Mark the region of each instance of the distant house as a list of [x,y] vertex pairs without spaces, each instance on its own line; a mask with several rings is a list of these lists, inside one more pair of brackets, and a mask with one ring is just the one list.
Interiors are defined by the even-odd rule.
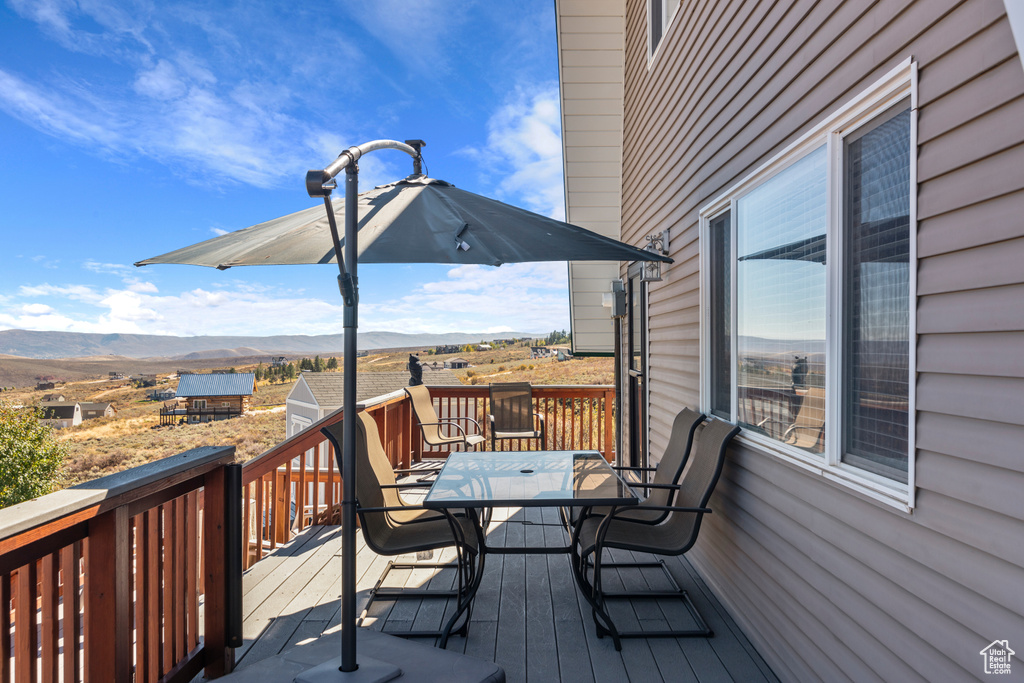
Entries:
[[47,394],[42,397],[41,401],[45,403],[46,402],[64,402],[67,400],[65,394]]
[[[299,432],[343,406],[343,388],[344,374],[340,372],[303,372],[286,399],[286,423],[289,436]],[[400,390],[409,385],[409,372],[357,372],[357,400],[362,401]],[[462,384],[452,372],[444,370],[428,370],[424,367],[423,381],[426,386],[456,386]]]
[[447,369],[462,369],[470,367],[470,363],[467,360],[457,357],[445,361],[443,366]]
[[492,350],[493,346],[490,344],[483,343],[476,346],[476,351]]
[[142,387],[149,387],[156,386],[157,382],[157,376],[154,374],[141,374],[132,378]]
[[39,423],[61,429],[76,426],[81,424],[83,420],[81,405],[76,402],[50,402],[42,406],[43,415]]
[[[254,373],[236,373],[232,374],[189,374],[180,378],[176,393],[177,399],[186,399],[185,418],[188,422],[197,423],[230,418],[241,415],[249,406],[250,397],[256,390]],[[165,418],[163,410],[161,414]]]
[[458,353],[461,348],[459,345],[440,345],[435,347],[435,354],[440,355],[447,354],[451,354]]
[[38,390],[48,390],[56,388],[56,384],[51,381],[44,381],[37,383],[36,388]]
[[176,392],[174,388],[166,387],[168,388],[155,389],[149,393],[149,397],[153,400],[160,401],[166,401],[176,397]]
[[82,413],[82,419],[86,420],[104,417],[112,417],[116,415],[116,409],[110,402],[85,402],[80,404]]
[[286,365],[286,357],[282,356],[274,357],[271,362],[272,367],[280,367]]
[[551,348],[546,346],[531,346],[531,359],[547,358],[554,354]]
[[109,371],[108,374],[108,380],[122,380],[127,378],[124,372],[118,371]]

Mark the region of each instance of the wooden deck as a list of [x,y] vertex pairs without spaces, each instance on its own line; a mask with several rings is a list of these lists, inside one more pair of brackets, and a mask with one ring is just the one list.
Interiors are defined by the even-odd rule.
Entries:
[[[687,590],[716,635],[709,639],[624,639],[622,652],[616,652],[610,638],[597,639],[588,605],[575,587],[567,555],[488,555],[483,580],[474,607],[469,637],[451,637],[448,648],[493,661],[504,667],[508,681],[693,681],[773,681],[777,679],[685,559],[670,558],[669,567],[677,582]],[[247,570],[244,580],[244,647],[236,651],[237,671],[258,665],[259,661],[339,628],[340,568],[340,527],[316,525]],[[497,509],[487,537],[491,545],[566,545],[567,538],[553,509]],[[364,626],[391,631],[437,629],[444,616],[444,599],[375,602]],[[684,628],[690,621],[679,600],[661,604],[648,600],[624,603],[612,614],[622,629],[661,628],[668,622]],[[393,571],[386,585],[439,587],[454,582],[454,569]],[[366,549],[360,536],[358,563],[360,607],[389,560]],[[622,586],[661,588],[666,580],[658,572],[642,575],[636,570],[620,570]]]

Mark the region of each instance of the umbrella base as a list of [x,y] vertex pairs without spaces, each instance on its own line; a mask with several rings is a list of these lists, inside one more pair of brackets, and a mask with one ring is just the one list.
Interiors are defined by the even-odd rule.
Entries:
[[[358,649],[357,658],[360,667],[356,672],[344,673],[339,671],[340,631],[335,631],[307,644],[298,646],[279,655],[245,665],[244,659],[240,662],[242,669],[219,679],[225,683],[291,683],[295,681],[314,683],[325,681],[342,683],[391,680],[386,678],[364,678],[360,676],[372,673],[368,663],[372,657],[404,675],[400,680],[435,680],[450,683],[504,683],[505,672],[493,662],[366,629],[359,628],[357,632]],[[333,666],[333,671],[324,671],[323,677],[313,677],[313,673]]]
[[402,675],[402,670],[393,664],[363,655],[357,655],[358,668],[351,672],[340,672],[341,660],[340,656],[304,672],[295,678],[295,683],[385,683]]

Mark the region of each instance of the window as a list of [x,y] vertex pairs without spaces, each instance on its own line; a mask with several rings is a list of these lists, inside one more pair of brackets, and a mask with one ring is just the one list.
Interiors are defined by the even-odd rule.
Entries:
[[703,369],[702,403],[705,411],[741,424],[746,438],[779,455],[813,467],[824,474],[880,498],[913,505],[912,380],[913,376],[914,168],[914,65],[908,61],[702,211]]
[[679,6],[680,0],[648,0],[649,53],[649,58],[653,58],[661,41]]
[[193,404],[193,409],[206,409],[207,405],[206,399],[194,399]]

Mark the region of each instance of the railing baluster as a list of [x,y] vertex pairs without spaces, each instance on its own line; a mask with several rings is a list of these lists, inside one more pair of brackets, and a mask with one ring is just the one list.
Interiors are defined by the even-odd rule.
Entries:
[[302,530],[305,526],[305,513],[307,489],[307,457],[308,449],[302,453],[299,459],[300,464],[298,493],[296,504],[296,530]]
[[[81,661],[79,643],[80,629],[80,578],[81,542],[77,541],[61,550],[60,567],[63,583],[62,610],[63,636],[63,648],[62,659],[64,683],[73,683],[79,680],[79,672]],[[6,628],[0,621],[0,628],[6,636]],[[1,597],[0,604],[4,604]]]
[[160,675],[160,606],[159,602],[160,588],[159,544],[160,540],[160,508],[144,512],[143,518],[146,531],[146,541],[143,551],[145,555],[145,586],[144,595],[145,603],[146,637],[145,641],[146,657],[145,676],[148,681],[156,682]]
[[175,501],[174,512],[174,525],[175,531],[173,577],[174,632],[175,647],[174,656],[174,661],[180,661],[185,658],[189,650],[186,644],[186,602],[185,571],[187,563],[185,549],[185,542],[187,533],[185,523],[185,510],[187,502],[185,497],[180,497]]
[[163,644],[161,674],[166,674],[176,661],[175,654],[175,598],[173,590],[174,585],[175,547],[177,532],[174,525],[174,514],[177,502],[173,499],[162,507],[163,527],[163,553],[161,566],[163,586],[161,612],[163,616]]
[[250,565],[250,552],[252,549],[252,539],[254,535],[259,542],[263,537],[262,521],[258,513],[256,517],[257,522],[254,526],[252,523],[253,507],[253,492],[259,490],[259,483],[262,479],[258,479],[252,483],[243,485],[243,531],[242,535],[244,544],[243,567],[247,569]]
[[[262,477],[255,480],[256,526],[259,531],[256,535],[255,542],[255,548],[256,560],[262,559],[263,544],[265,531],[265,500],[264,481]],[[250,537],[247,535],[243,537],[247,548],[248,546]],[[248,496],[245,498],[248,504]],[[246,557],[248,556],[248,552],[246,552]]]
[[11,625],[11,602],[12,598],[11,583],[11,575],[5,573],[0,578],[0,683],[10,683],[11,677],[11,659],[12,651],[10,635]]
[[313,504],[312,519],[314,524],[319,524],[320,508],[320,487],[321,483],[320,478],[320,463],[322,455],[322,445],[314,448],[313,489]]
[[18,569],[17,592],[15,603],[15,681],[35,681],[37,669],[36,652],[38,643],[36,621],[36,595],[37,571],[36,562],[32,561]]
[[327,466],[327,481],[325,493],[327,511],[327,523],[333,523],[334,513],[334,463],[335,457],[333,444],[328,443],[328,448],[327,453],[328,457]]
[[188,650],[192,651],[198,644],[198,568],[200,559],[198,551],[199,543],[198,518],[198,492],[187,493],[186,520],[186,594],[187,616]]
[[135,549],[134,586],[134,633],[135,673],[137,681],[146,681],[146,668],[147,655],[145,645],[147,641],[147,620],[145,610],[146,579],[147,575],[145,564],[146,560],[143,550],[147,547],[148,535],[142,514],[132,518],[133,545]]
[[59,621],[58,602],[60,589],[59,584],[59,575],[55,554],[51,553],[44,556],[40,562],[41,614],[41,678],[44,683],[56,683],[59,679],[59,662],[58,653],[59,631]]

